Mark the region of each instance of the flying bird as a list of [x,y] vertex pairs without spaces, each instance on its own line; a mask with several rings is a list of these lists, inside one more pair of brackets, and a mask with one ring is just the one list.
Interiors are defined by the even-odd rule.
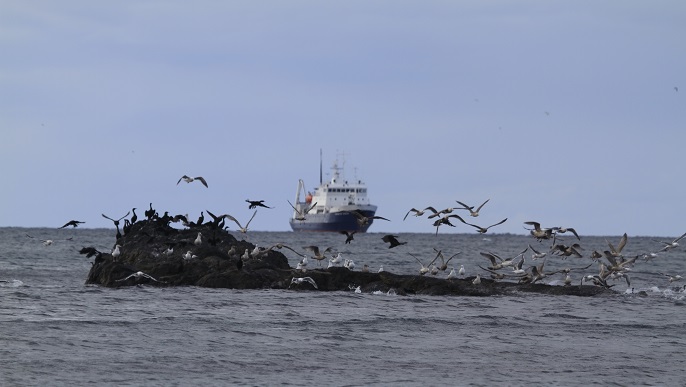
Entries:
[[499,222],[494,224],[487,227],[483,227],[465,222],[464,223],[471,226],[476,228],[478,233],[484,234],[485,233],[491,228],[495,226],[499,225],[503,223],[508,219],[506,218]]
[[382,236],[383,241],[390,244],[388,248],[393,248],[402,245],[406,244],[408,242],[399,242],[397,239],[398,236],[389,234]]
[[293,277],[291,281],[291,285],[294,284],[298,285],[304,283],[302,282],[306,282],[310,284],[316,289],[318,289],[318,287],[315,281],[310,277],[300,277],[302,278]]
[[417,210],[416,208],[412,208],[408,211],[403,219],[404,221],[410,213],[414,213],[414,216],[417,217],[422,216],[427,210],[431,210],[432,214],[436,214],[439,212],[433,207],[429,206],[422,210]]
[[157,282],[163,282],[156,279],[150,275],[145,273],[141,271],[138,271],[124,278],[117,280],[116,281],[116,282],[120,282],[125,281],[133,277],[136,281],[137,280],[141,278],[145,278],[153,280]]
[[186,182],[186,183],[190,183],[196,180],[200,181],[205,187],[208,187],[208,185],[206,181],[203,177],[200,176],[196,177],[190,177],[186,175],[183,175],[177,182],[177,186],[182,180]]
[[255,216],[257,212],[257,210],[255,210],[252,216],[248,222],[246,224],[244,228],[239,221],[237,219],[230,215],[225,215],[225,217],[235,222],[238,226],[241,233],[247,233],[250,222],[252,221]]
[[301,221],[301,222],[305,220],[306,220],[306,215],[317,205],[317,201],[313,204],[299,210],[289,201],[287,200],[290,206],[295,210],[297,215],[296,215],[295,219]]
[[679,245],[679,241],[686,236],[686,232],[679,237],[675,239],[671,242],[667,242],[657,241],[656,242],[664,244],[664,247],[658,251],[661,252],[665,251],[678,247]]
[[259,206],[260,207],[269,208],[273,208],[264,204],[264,200],[259,200],[255,201],[247,199],[245,201],[249,203],[248,209],[254,209]]
[[78,224],[81,224],[86,222],[74,220],[71,220],[59,228],[60,229],[70,226],[74,227],[74,228],[78,227]]
[[360,227],[364,226],[368,224],[374,219],[379,219],[383,220],[390,221],[389,219],[379,216],[372,215],[372,216],[367,215],[362,211],[358,209],[359,210],[349,211],[344,211],[353,215],[357,218],[357,222]]
[[355,235],[356,231],[350,231],[352,232],[346,231],[340,231],[341,234],[345,234],[346,236],[345,244],[347,244],[351,243],[352,240],[354,240],[354,233]]
[[488,199],[480,205],[476,210],[474,210],[474,206],[469,206],[464,203],[461,202],[456,200],[456,202],[464,207],[464,209],[468,210],[470,212],[470,216],[474,217],[478,217],[480,209],[491,199]]

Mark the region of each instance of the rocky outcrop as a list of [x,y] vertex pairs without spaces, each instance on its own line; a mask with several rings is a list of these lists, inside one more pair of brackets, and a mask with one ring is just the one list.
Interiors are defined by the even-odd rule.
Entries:
[[[407,294],[483,296],[528,292],[558,295],[592,296],[614,293],[610,290],[596,286],[553,286],[542,284],[522,284],[484,279],[477,285],[472,283],[473,278],[447,280],[428,276],[412,275],[397,275],[389,272],[373,273],[349,270],[342,267],[309,270],[304,273],[289,266],[287,258],[279,250],[279,244],[268,249],[256,250],[254,245],[236,238],[212,222],[181,229],[170,227],[169,220],[160,218],[140,221],[128,226],[124,235],[117,239],[119,254],[98,252],[91,248],[84,248],[81,253],[95,258],[86,283],[112,287],[129,286],[143,284],[155,286],[197,286],[215,288],[248,289],[259,289],[263,288],[328,291],[347,291],[358,288],[363,292],[391,292],[402,295]],[[292,278],[311,277],[317,288],[307,280],[296,284]],[[200,233],[200,244],[195,243]]]

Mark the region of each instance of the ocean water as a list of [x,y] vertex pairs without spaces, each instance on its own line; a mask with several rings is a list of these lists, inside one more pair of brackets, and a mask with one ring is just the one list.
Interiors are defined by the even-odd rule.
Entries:
[[[427,296],[296,290],[239,290],[190,287],[166,288],[143,286],[114,289],[84,284],[92,263],[76,251],[87,245],[106,251],[114,245],[114,229],[41,229],[1,228],[0,233],[0,326],[0,386],[70,385],[155,386],[223,385],[414,386],[631,385],[686,386],[686,311],[682,281],[669,283],[667,275],[686,274],[686,243],[649,261],[639,259],[630,274],[631,286],[622,279],[611,281],[615,294],[597,297],[553,296],[526,293],[491,297]],[[334,234],[278,232],[250,232],[236,236],[261,246],[281,242],[298,249],[305,245],[330,246],[357,264],[401,274],[416,274],[421,266],[408,252],[429,263],[438,248],[448,256],[460,252],[448,266],[464,265],[468,276],[489,274],[478,268],[489,264],[478,252],[489,251],[509,259],[530,244],[543,251],[547,245],[527,236],[498,234],[402,234],[397,237],[408,244],[389,250],[378,233],[359,234],[351,244],[344,244],[345,236]],[[599,266],[588,258],[563,258],[553,256],[546,259],[546,272],[565,267],[592,267],[572,274],[575,286],[584,274],[596,274]],[[623,254],[631,256],[660,249],[660,242],[675,238],[630,237]],[[607,240],[616,245],[620,236],[591,237],[581,236],[584,257],[594,250],[607,250]],[[283,249],[294,268],[299,258]],[[560,285],[561,274],[544,279]],[[525,266],[536,264],[527,252]],[[40,239],[52,239],[55,243],[45,247]],[[316,261],[310,260],[309,269],[317,268]],[[565,237],[564,243],[574,243],[575,238]]]

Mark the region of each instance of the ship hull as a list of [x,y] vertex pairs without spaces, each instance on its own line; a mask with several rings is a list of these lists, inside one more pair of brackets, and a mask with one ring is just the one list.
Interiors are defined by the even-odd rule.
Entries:
[[[335,213],[317,214],[308,214],[303,222],[295,219],[290,219],[290,225],[293,231],[329,232],[354,231],[361,233],[366,232],[373,222],[371,218],[368,223],[362,226],[359,225],[356,216],[347,212],[333,212]],[[366,216],[374,216],[375,211],[367,210],[361,210]]]

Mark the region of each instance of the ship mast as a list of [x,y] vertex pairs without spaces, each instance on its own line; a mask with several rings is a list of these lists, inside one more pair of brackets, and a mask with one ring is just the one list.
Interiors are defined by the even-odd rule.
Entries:
[[320,147],[320,186],[323,182],[323,178],[322,165],[322,150]]

